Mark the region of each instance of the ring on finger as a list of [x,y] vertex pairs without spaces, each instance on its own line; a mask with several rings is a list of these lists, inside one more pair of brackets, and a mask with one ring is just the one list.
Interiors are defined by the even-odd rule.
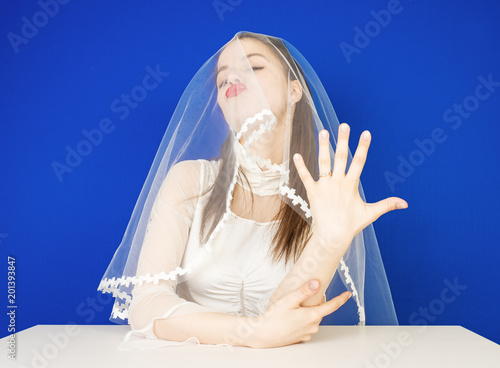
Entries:
[[332,176],[332,172],[326,172],[328,173],[319,174],[319,178],[320,177]]

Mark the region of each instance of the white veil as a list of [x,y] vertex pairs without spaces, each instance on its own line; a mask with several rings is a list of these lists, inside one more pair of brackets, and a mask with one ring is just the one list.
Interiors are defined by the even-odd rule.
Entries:
[[[212,242],[223,230],[229,214],[237,209],[242,216],[255,219],[275,220],[285,216],[275,223],[283,239],[289,239],[289,249],[283,248],[283,258],[289,257],[291,263],[305,239],[310,235],[313,225],[306,193],[291,158],[295,152],[300,152],[314,180],[318,179],[318,132],[326,128],[330,133],[332,158],[336,147],[339,122],[327,94],[312,67],[292,45],[281,39],[248,32],[239,32],[201,67],[185,90],[173,114],[140,194],[123,238],[98,287],[101,292],[112,293],[115,299],[110,321],[126,325],[136,286],[164,286],[170,281],[175,287],[187,280],[193,272],[202,272],[212,251]],[[184,254],[175,253],[176,261],[160,267],[138,267],[143,245],[148,232],[148,225],[161,209],[159,199],[162,186],[182,164],[201,161],[214,164],[218,174],[213,186],[206,196],[204,217],[205,241],[200,244],[202,251],[188,262]],[[342,260],[326,292],[327,301],[349,289],[354,295],[339,311],[332,314],[330,321],[335,324],[398,324],[384,268],[372,224],[356,235]],[[232,202],[236,188],[251,189],[254,194],[253,206],[247,203],[236,205]],[[272,51],[274,61],[247,52],[252,42],[262,42]],[[169,218],[189,221],[185,212],[168,207]],[[221,90],[231,77],[234,83],[229,93],[221,94]],[[190,183],[185,174],[179,177],[184,187]],[[166,239],[162,244],[165,249],[176,246]],[[298,82],[301,96],[292,94]],[[232,56],[222,55],[223,51],[230,48]],[[282,210],[273,216],[269,208]],[[359,183],[360,198],[366,199]],[[196,229],[190,229],[186,234],[191,237]],[[220,57],[225,58],[224,65],[218,65]],[[348,165],[353,157],[349,152]],[[160,249],[158,257],[165,255]]]

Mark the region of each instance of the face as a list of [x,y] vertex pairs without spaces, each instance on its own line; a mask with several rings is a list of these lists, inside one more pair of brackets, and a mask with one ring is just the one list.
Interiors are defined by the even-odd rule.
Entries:
[[283,120],[286,115],[288,99],[287,86],[287,78],[279,60],[269,48],[261,42],[251,38],[245,38],[231,41],[220,54],[217,66],[217,101],[227,121],[235,132],[239,131],[245,119],[254,115],[265,108],[269,108],[278,119],[278,123]]

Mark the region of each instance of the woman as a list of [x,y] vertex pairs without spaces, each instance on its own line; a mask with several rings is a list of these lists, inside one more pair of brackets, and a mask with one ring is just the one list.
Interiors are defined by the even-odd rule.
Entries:
[[[325,91],[309,64],[291,45],[280,39],[241,31],[200,69],[184,92],[171,120],[138,201],[123,240],[97,289],[117,297],[110,320],[120,323],[128,319],[132,329],[123,344],[133,335],[141,337],[129,347],[154,347],[192,341],[208,345],[230,344],[235,346],[276,347],[309,340],[323,318],[335,311],[333,322],[341,324],[398,324],[371,222],[390,210],[407,207],[406,201],[394,197],[372,204],[366,204],[359,180],[370,141],[370,133],[364,131],[352,162],[348,147],[349,125],[339,124]],[[333,152],[328,131],[337,143],[333,173],[330,158]],[[346,303],[352,294],[354,302]]]

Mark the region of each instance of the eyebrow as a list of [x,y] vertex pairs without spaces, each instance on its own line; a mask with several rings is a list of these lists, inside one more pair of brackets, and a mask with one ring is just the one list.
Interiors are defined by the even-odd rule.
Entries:
[[[262,54],[258,53],[253,53],[246,55],[246,58],[249,58],[253,56],[258,56],[262,57],[268,61],[269,61],[267,57]],[[226,65],[219,68],[216,74],[216,78],[217,78],[219,73],[222,71],[227,69],[228,68],[227,65]],[[244,59],[245,59],[245,56],[241,58]]]

